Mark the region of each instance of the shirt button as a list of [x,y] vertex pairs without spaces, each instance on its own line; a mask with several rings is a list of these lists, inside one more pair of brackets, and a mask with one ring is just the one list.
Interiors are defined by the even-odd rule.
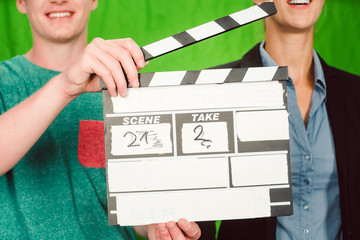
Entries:
[[303,208],[304,210],[308,210],[309,206],[308,205],[304,205]]
[[311,182],[307,179],[305,179],[304,182],[305,185],[309,185],[310,183]]
[[311,156],[309,155],[305,155],[305,159],[308,160],[312,159],[311,158]]
[[309,234],[309,229],[304,229],[303,233],[304,231],[304,234],[307,234],[305,235]]

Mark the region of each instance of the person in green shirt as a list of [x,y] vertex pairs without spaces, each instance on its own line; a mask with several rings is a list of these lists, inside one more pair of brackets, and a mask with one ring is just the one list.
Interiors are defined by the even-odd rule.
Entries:
[[[0,210],[0,239],[135,239],[132,228],[116,226],[108,226],[106,204],[106,177],[104,169],[83,166],[78,162],[79,121],[84,120],[102,120],[102,102],[99,79],[102,78],[112,96],[120,95],[126,97],[126,76],[132,87],[139,87],[138,71],[146,65],[142,52],[132,39],[105,40],[97,38],[87,45],[87,26],[90,12],[96,9],[98,0],[16,0],[18,10],[28,16],[33,36],[33,45],[28,53],[0,63]],[[139,234],[155,240],[186,239],[197,239],[201,236],[198,224],[181,219],[178,223],[172,222],[134,227]]]

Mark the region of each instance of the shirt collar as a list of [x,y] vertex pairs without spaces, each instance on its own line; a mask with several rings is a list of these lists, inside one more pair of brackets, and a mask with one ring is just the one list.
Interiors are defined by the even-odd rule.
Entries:
[[[324,74],[319,57],[315,50],[313,50],[314,69],[314,73],[316,81],[315,82],[315,86],[319,88],[321,92],[325,95],[326,93],[326,86]],[[262,41],[260,45],[260,56],[264,67],[271,66],[278,66],[278,65],[271,57],[266,51],[264,47],[265,45],[265,41]]]

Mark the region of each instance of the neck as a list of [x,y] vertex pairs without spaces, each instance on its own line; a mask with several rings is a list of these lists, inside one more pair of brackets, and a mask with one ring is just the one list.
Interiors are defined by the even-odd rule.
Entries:
[[295,32],[283,31],[273,24],[267,22],[266,31],[266,44],[265,49],[275,61],[280,65],[284,66],[288,66],[289,72],[289,76],[293,79],[294,83],[301,81],[308,81],[312,82],[313,76],[313,28],[306,31],[300,32]]
[[34,43],[32,48],[25,56],[28,60],[37,65],[41,67],[57,71],[64,71],[68,64],[74,60],[87,45],[87,37],[86,33],[78,37],[65,42],[55,42],[40,38],[34,37]]

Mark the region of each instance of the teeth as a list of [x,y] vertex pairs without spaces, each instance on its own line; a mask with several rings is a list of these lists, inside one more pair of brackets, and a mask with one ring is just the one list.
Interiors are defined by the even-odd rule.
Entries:
[[293,0],[287,3],[290,3],[288,4],[297,5],[305,5],[310,4],[310,0]]
[[71,15],[71,13],[69,12],[57,12],[55,13],[50,13],[48,16],[52,18],[62,17],[66,17]]

